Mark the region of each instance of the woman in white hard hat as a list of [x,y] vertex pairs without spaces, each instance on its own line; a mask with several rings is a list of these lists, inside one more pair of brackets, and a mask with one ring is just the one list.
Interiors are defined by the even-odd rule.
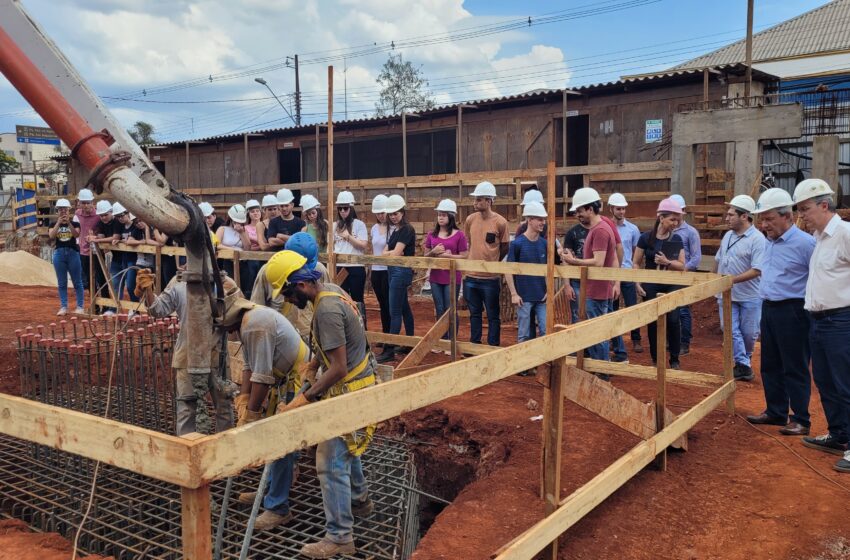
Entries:
[[[408,301],[408,288],[412,284],[413,272],[411,268],[402,266],[388,266],[390,321],[390,334],[400,334],[403,323],[407,335],[411,337],[414,333],[414,317]],[[415,231],[406,219],[404,198],[399,195],[391,195],[388,199],[385,207],[388,218],[393,227],[383,255],[393,257],[407,257],[415,255]],[[395,350],[393,346],[386,345],[383,352],[376,359],[380,363],[394,360]]]
[[261,202],[262,219],[257,226],[257,240],[261,250],[265,251],[273,249],[268,241],[267,234],[269,226],[271,220],[279,215],[279,205],[276,195],[264,195]]
[[[465,259],[468,255],[468,242],[464,233],[456,226],[457,206],[455,202],[449,199],[443,199],[435,209],[437,215],[436,223],[423,242],[424,256],[459,259]],[[429,277],[437,320],[451,307],[451,298],[457,300],[461,286],[461,272],[456,272],[456,289],[454,294],[450,293],[450,274],[449,270],[431,269]],[[442,337],[448,339],[448,332]]]
[[[215,233],[221,247],[237,250],[244,250],[250,247],[250,240],[245,229],[245,225],[247,222],[247,213],[244,206],[239,203],[230,207],[227,213],[228,217],[225,225],[220,227]],[[234,277],[233,261],[229,259],[219,259],[219,266],[227,272],[229,276]],[[247,272],[246,266],[248,261],[240,261],[240,284],[246,284],[242,281]],[[247,288],[249,293],[253,284]],[[245,290],[240,286],[244,294]]]
[[[382,255],[387,243],[389,232],[389,227],[386,210],[387,195],[379,194],[372,199],[372,212],[375,216],[377,222],[372,226],[370,234],[373,255]],[[383,265],[372,265],[370,278],[372,287],[379,305],[381,318],[382,332],[389,333],[390,325],[389,302],[389,290],[387,266]]]
[[94,227],[99,221],[99,217],[95,211],[94,202],[94,197],[92,191],[88,189],[81,189],[77,196],[77,208],[74,214],[80,225],[80,233],[77,241],[81,263],[83,284],[85,290],[91,290],[89,285],[91,246],[87,240]]
[[[337,217],[333,233],[334,246],[333,250],[336,254],[355,255],[363,255],[368,247],[368,233],[365,223],[358,219],[356,213],[354,195],[348,191],[340,191],[335,202]],[[366,266],[361,264],[339,263],[337,267],[337,274],[342,270],[347,270],[347,277],[339,284],[359,306],[365,323],[366,317],[365,313],[364,294],[366,278]]]
[[302,217],[306,224],[302,231],[311,235],[316,243],[320,254],[326,254],[327,252],[329,233],[329,225],[323,214],[319,200],[316,197],[306,194],[301,197]]
[[71,215],[71,203],[66,199],[58,199],[55,208],[57,215],[57,220],[48,232],[50,240],[54,242],[53,264],[57,277],[60,308],[56,315],[66,315],[68,306],[67,295],[67,281],[69,274],[75,290],[76,302],[75,314],[84,314],[84,292],[82,280],[82,271],[77,242],[80,232],[80,224],[76,217]]

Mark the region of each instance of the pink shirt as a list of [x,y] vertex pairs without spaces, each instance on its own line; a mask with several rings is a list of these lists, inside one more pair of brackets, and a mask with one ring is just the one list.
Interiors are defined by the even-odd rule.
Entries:
[[100,222],[100,218],[93,210],[90,216],[84,215],[81,209],[78,209],[74,214],[79,222],[80,226],[80,233],[77,242],[79,246],[81,255],[90,255],[90,245],[86,239],[89,234],[97,223]]
[[[430,250],[441,243],[453,255],[457,255],[468,250],[468,245],[466,237],[462,231],[458,230],[448,238],[444,238],[434,235],[433,231],[429,232],[425,241],[425,247]],[[446,285],[450,284],[449,270],[441,270],[431,269],[429,277],[429,281],[433,283]],[[458,270],[456,274],[456,280],[459,286],[461,280],[461,274]]]
[[250,241],[250,250],[255,251],[259,251],[260,247],[258,241],[257,230],[255,225],[245,224],[244,228]]

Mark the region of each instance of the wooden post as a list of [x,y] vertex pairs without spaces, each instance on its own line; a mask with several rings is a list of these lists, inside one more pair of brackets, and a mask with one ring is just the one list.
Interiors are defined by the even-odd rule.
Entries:
[[408,174],[407,141],[406,113],[404,109],[402,112],[402,135],[403,169],[403,176],[406,178]]
[[462,173],[463,166],[462,163],[462,105],[458,105],[457,123],[456,162],[456,173]]
[[[328,66],[328,122],[327,145],[327,179],[328,213],[330,217],[334,207],[334,188],[333,155],[333,66]],[[336,277],[336,259],[331,238],[328,248],[328,272],[331,282],[334,282]]]
[[189,560],[210,560],[212,556],[212,538],[210,500],[210,486],[207,484],[195,489],[181,487],[181,510],[183,557]]
[[241,286],[240,269],[240,256],[238,250],[233,250],[233,262],[234,272],[233,279],[237,286]]
[[190,187],[189,180],[189,171],[190,167],[189,160],[189,148],[190,144],[188,140],[185,143],[185,159],[186,157],[185,166],[185,186],[182,188],[186,189]]
[[[555,239],[556,235],[554,227],[556,220],[547,220],[549,223],[547,239],[546,300],[546,334],[550,334],[553,332],[555,315],[554,310],[555,288],[554,276],[555,258]],[[548,209],[547,214],[551,216],[557,216],[555,209],[555,187],[556,177],[555,170],[556,166],[555,161],[549,161],[547,168],[547,205]]]
[[[731,320],[732,314],[732,294],[731,288],[723,292],[722,301],[722,321],[721,325],[723,329],[723,364],[724,380],[727,382],[733,380],[733,372],[734,362]],[[726,400],[727,413],[731,414],[735,414],[735,400],[733,391]]]
[[455,259],[450,259],[449,265],[450,285],[449,283],[450,291],[450,324],[449,328],[451,347],[451,357],[453,362],[457,360],[457,299],[456,264]]
[[[661,432],[665,426],[666,394],[666,359],[667,361],[666,343],[667,335],[666,312],[657,318],[656,338],[657,381],[655,407],[656,427],[656,433]],[[662,471],[666,471],[667,452],[665,447],[657,456],[655,462],[656,467]]]
[[251,170],[249,148],[248,134],[247,132],[243,134],[244,150],[244,161],[245,159],[244,167],[246,171],[246,175],[244,185],[251,185]]
[[749,107],[749,98],[751,95],[752,71],[752,55],[753,33],[753,20],[754,0],[748,0],[747,13],[747,30],[745,46],[746,69],[745,72],[745,89],[744,96]]
[[[567,104],[568,106],[568,94],[566,88],[562,92],[562,117],[563,121],[562,132],[562,166],[568,166],[567,139],[568,113]],[[566,198],[567,193],[565,188],[564,197]]]
[[[90,312],[91,316],[96,314],[96,306],[95,301],[97,297],[97,292],[95,284],[95,264],[94,260],[96,259],[95,250],[95,243],[89,243],[89,272],[88,270],[89,278]],[[13,225],[14,223],[14,211],[13,213]]]
[[[316,123],[315,128],[315,143],[316,147],[315,162],[315,181],[318,182],[320,181],[320,125]],[[330,209],[328,209],[328,213],[330,213]]]
[[708,110],[709,92],[709,82],[710,74],[708,68],[704,68],[703,73],[703,110]]

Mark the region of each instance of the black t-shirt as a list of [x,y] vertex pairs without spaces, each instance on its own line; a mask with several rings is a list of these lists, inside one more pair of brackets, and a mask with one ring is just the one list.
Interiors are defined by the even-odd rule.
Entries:
[[70,224],[66,225],[62,225],[58,228],[55,239],[55,248],[71,248],[75,250],[79,250],[77,240],[74,236],[73,230],[76,229],[78,234],[80,229],[80,224],[76,216],[71,216]]
[[388,240],[387,247],[389,250],[393,250],[399,242],[404,243],[403,256],[415,256],[415,242],[416,236],[415,231],[411,225],[406,224],[400,228],[393,231]]
[[101,221],[97,222],[92,229],[92,233],[96,236],[100,235],[107,239],[111,239],[116,233],[120,236],[123,230],[123,225],[117,219],[113,218],[108,224]]
[[565,248],[569,249],[574,253],[577,258],[583,258],[583,250],[586,238],[590,230],[582,225],[581,224],[577,224],[570,229],[565,235],[563,244]]
[[[293,216],[291,220],[286,220],[279,216],[278,216],[270,220],[266,236],[268,240],[280,234],[282,234],[290,236],[301,231],[305,227],[306,223],[301,219],[295,216]],[[278,250],[283,250],[283,246],[275,248]]]
[[637,246],[643,250],[645,255],[644,262],[644,267],[651,270],[655,270],[659,268],[655,261],[655,257],[659,252],[663,254],[670,260],[677,260],[681,251],[685,247],[680,236],[676,234],[672,234],[666,239],[656,239],[654,245],[650,246],[650,232],[641,233]]

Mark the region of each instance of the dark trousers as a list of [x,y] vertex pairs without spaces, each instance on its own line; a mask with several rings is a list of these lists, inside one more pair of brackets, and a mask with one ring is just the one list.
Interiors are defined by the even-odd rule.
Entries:
[[766,412],[770,417],[787,419],[790,405],[791,420],[806,426],[810,426],[810,417],[808,409],[811,391],[811,378],[809,370],[809,362],[811,355],[809,342],[810,320],[808,314],[804,309],[804,299],[794,299],[780,302],[763,301],[762,305],[761,326],[761,374],[765,396]]
[[174,256],[163,255],[161,258],[161,285],[164,289],[177,273],[177,264]]
[[809,338],[812,356],[812,375],[820,395],[830,434],[840,442],[846,443],[850,434],[850,346],[850,311],[844,311],[827,317],[817,318],[813,313]]
[[[667,344],[671,361],[678,361],[680,352],[681,335],[680,331],[679,310],[680,309],[676,308],[666,314],[667,333],[666,331]],[[657,284],[646,283],[642,285],[646,294],[645,300],[649,300],[653,299],[659,295],[669,293],[679,288],[675,286]],[[647,328],[650,347],[650,353],[653,361],[657,361],[657,322],[653,322],[648,324]]]
[[389,291],[388,274],[388,270],[373,270],[371,273],[371,284],[379,305],[382,329],[383,333],[390,333],[390,328]]
[[[637,304],[637,294],[635,282],[621,282],[621,290],[622,298],[626,308],[633,306]],[[641,333],[639,328],[631,331],[631,341],[641,341]],[[619,309],[620,303],[619,299],[615,299],[613,305],[613,310],[616,311]]]
[[465,278],[463,284],[463,294],[470,313],[470,341],[477,344],[481,343],[483,322],[482,313],[486,310],[488,321],[488,331],[487,344],[494,346],[500,346],[500,288],[501,278]]
[[90,255],[84,255],[80,254],[81,269],[83,286],[84,290],[90,290],[90,267],[91,259]]
[[366,277],[366,270],[364,266],[351,266],[349,267],[337,267],[337,275],[344,269],[347,270],[347,277],[339,286],[348,293],[354,302],[364,302],[364,296]]
[[692,338],[692,318],[690,306],[683,306],[679,308],[680,314],[681,338],[682,343],[689,345]]
[[409,337],[414,335],[414,318],[409,304],[408,295],[408,289],[412,282],[413,273],[412,269],[404,267],[388,267],[389,298],[390,318],[390,333],[395,334],[400,334],[403,323],[406,333]]

